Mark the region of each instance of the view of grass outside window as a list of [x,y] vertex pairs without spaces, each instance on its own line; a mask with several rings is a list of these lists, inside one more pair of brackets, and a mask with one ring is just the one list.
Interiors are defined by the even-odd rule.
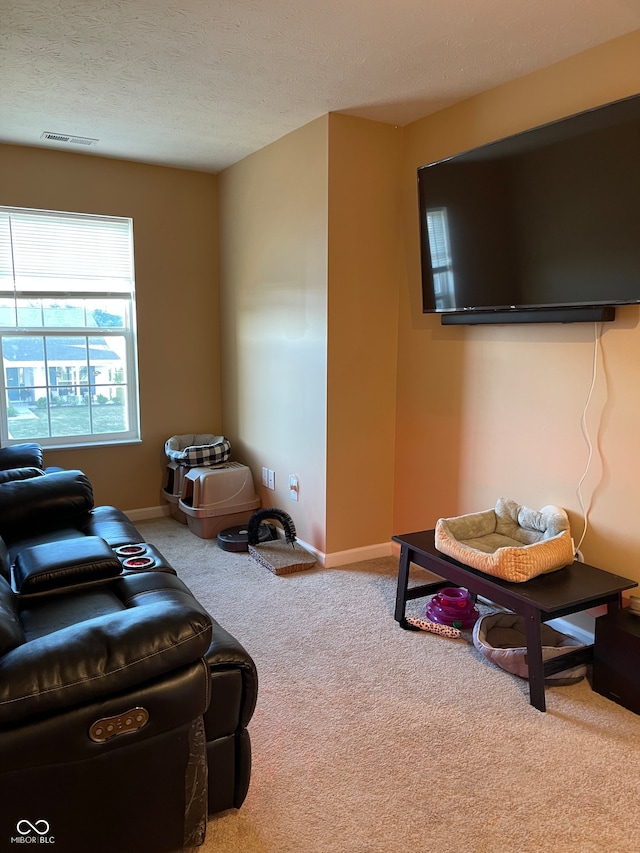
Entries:
[[3,442],[36,441],[47,447],[138,440],[139,426],[135,328],[132,223],[130,219],[37,211],[0,207],[0,340],[2,360],[0,411],[0,431]]

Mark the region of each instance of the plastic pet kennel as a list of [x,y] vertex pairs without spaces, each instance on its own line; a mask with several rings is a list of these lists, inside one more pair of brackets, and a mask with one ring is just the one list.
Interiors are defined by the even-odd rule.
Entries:
[[183,493],[185,475],[192,467],[217,465],[225,463],[230,459],[231,445],[227,437],[210,434],[183,434],[173,436],[165,441],[165,454],[168,460],[163,488],[163,496],[169,504],[171,514],[174,518],[182,523],[187,524],[187,515],[179,506],[179,501]]
[[217,537],[218,533],[228,527],[247,524],[252,514],[260,505],[260,498],[256,495],[251,471],[247,466],[237,462],[229,462],[215,467],[193,467],[184,474],[182,494],[178,501],[178,506],[185,516],[190,530],[202,539],[209,539]]

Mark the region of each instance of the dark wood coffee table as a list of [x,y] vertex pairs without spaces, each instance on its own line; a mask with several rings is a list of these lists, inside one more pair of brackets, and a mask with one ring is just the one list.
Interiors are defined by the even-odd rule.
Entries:
[[[411,628],[405,617],[406,601],[427,596],[450,584],[462,587],[524,617],[527,647],[527,659],[529,674],[530,703],[540,711],[546,711],[545,692],[545,677],[591,660],[594,646],[590,645],[544,661],[542,656],[541,623],[601,605],[606,605],[610,614],[620,607],[622,591],[637,586],[637,582],[579,562],[521,583],[508,582],[491,576],[463,564],[435,549],[433,529],[391,537],[401,546],[395,612],[394,617],[404,629]],[[411,563],[438,576],[438,580],[408,588]]]

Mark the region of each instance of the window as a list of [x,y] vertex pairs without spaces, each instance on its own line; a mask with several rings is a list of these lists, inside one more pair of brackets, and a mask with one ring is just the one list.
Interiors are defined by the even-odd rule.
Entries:
[[0,380],[0,438],[3,444],[34,440],[45,446],[63,447],[139,440],[139,425],[132,219],[0,207],[0,342],[2,357]]

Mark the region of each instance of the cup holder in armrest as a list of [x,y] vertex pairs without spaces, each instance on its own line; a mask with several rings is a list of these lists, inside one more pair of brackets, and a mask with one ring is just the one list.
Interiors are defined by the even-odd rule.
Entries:
[[125,574],[134,572],[157,571],[170,573],[175,575],[176,573],[164,556],[153,546],[146,543],[132,543],[114,547],[114,551],[121,563]]

